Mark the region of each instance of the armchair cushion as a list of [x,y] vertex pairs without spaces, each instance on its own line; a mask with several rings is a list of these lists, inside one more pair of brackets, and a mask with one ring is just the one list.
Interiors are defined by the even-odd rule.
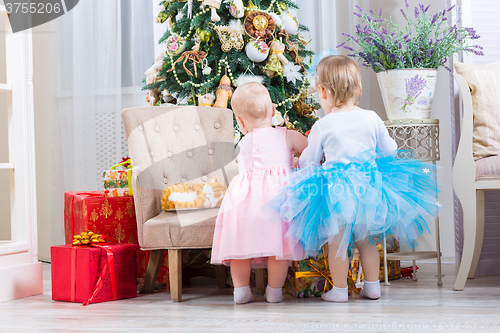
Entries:
[[153,249],[176,248],[212,248],[213,232],[218,211],[218,207],[213,209],[204,209],[189,211],[179,211],[177,212],[163,211],[158,215],[146,221],[143,227],[144,238],[147,240],[147,249]]
[[473,156],[475,160],[494,155],[500,155],[500,62],[484,66],[480,66],[460,63],[455,64],[456,72],[464,77],[468,84],[471,92],[474,113],[473,136]]
[[476,180],[481,179],[496,179],[500,178],[500,156],[491,156],[481,159],[480,159],[475,162],[476,168]]

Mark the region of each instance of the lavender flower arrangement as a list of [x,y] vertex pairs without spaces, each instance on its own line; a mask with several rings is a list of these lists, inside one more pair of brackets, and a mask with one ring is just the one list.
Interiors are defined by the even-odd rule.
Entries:
[[[481,45],[472,45],[470,41],[480,38],[473,28],[465,28],[454,25],[449,27],[447,15],[455,6],[443,10],[432,15],[428,13],[429,7],[421,4],[412,11],[409,6],[407,0],[405,0],[406,10],[401,9],[402,14],[406,21],[406,25],[401,26],[389,19],[382,18],[382,8],[377,17],[371,9],[369,13],[364,11],[358,6],[354,14],[361,19],[362,24],[357,24],[354,35],[343,33],[349,39],[336,47],[342,47],[352,52],[350,56],[363,59],[365,67],[370,67],[376,72],[392,69],[419,68],[429,68],[436,69],[443,66],[450,71],[452,70],[446,66],[447,58],[462,51],[471,52],[477,55],[483,55]],[[358,46],[359,51],[345,44],[351,41]]]

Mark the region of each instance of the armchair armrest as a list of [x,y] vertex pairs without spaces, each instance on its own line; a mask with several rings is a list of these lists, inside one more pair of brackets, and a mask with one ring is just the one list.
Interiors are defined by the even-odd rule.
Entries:
[[142,166],[138,167],[134,167],[132,171],[132,183],[134,195],[134,201],[136,213],[138,236],[138,241],[140,246],[143,247],[143,226],[146,221],[156,216],[162,211],[161,206],[161,200],[162,190],[154,188],[153,186],[148,186],[151,182],[151,173],[147,172],[142,172],[148,167]]

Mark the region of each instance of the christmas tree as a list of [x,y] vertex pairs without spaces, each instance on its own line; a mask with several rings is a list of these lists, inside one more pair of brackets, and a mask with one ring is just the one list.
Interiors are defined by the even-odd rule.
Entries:
[[290,0],[173,0],[160,2],[160,13],[156,21],[166,25],[166,32],[159,42],[166,44],[166,54],[159,55],[152,66],[146,73],[144,90],[149,90],[149,105],[159,105],[163,103],[173,103],[203,106],[230,107],[229,101],[235,86],[249,77],[258,77],[267,88],[278,111],[273,124],[304,132],[310,128],[316,119],[313,112],[318,106],[308,93],[309,83],[306,73],[308,66],[303,59],[314,54],[306,48],[309,41],[299,33],[306,30],[288,10],[298,8],[295,2]]

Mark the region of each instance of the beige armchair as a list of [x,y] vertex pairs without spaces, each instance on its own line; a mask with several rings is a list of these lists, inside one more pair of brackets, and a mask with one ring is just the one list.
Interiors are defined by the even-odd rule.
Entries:
[[[463,212],[463,248],[461,262],[453,289],[460,291],[464,289],[467,278],[473,278],[477,269],[483,244],[485,216],[484,191],[500,189],[500,158],[498,154],[500,147],[500,117],[491,117],[491,114],[498,114],[500,90],[500,63],[493,67],[483,68],[459,63],[455,65],[456,71],[464,75],[454,74],[455,79],[459,87],[463,105],[463,113],[461,124],[461,134],[453,170],[453,182],[454,190],[462,206]],[[489,129],[485,126],[494,126]]]
[[[211,247],[218,208],[186,211],[161,211],[161,196],[165,187],[171,184],[186,182],[200,183],[209,181],[214,177],[222,184],[228,186],[230,181],[238,172],[234,157],[234,135],[232,111],[227,109],[170,105],[166,106],[133,108],[123,110],[122,117],[133,166],[133,188],[138,228],[138,239],[141,249],[151,251],[143,292],[151,292],[161,263],[164,249],[168,249],[169,270],[171,299],[179,302],[182,298],[182,249],[206,249]],[[225,273],[225,267],[219,266],[221,273]]]

